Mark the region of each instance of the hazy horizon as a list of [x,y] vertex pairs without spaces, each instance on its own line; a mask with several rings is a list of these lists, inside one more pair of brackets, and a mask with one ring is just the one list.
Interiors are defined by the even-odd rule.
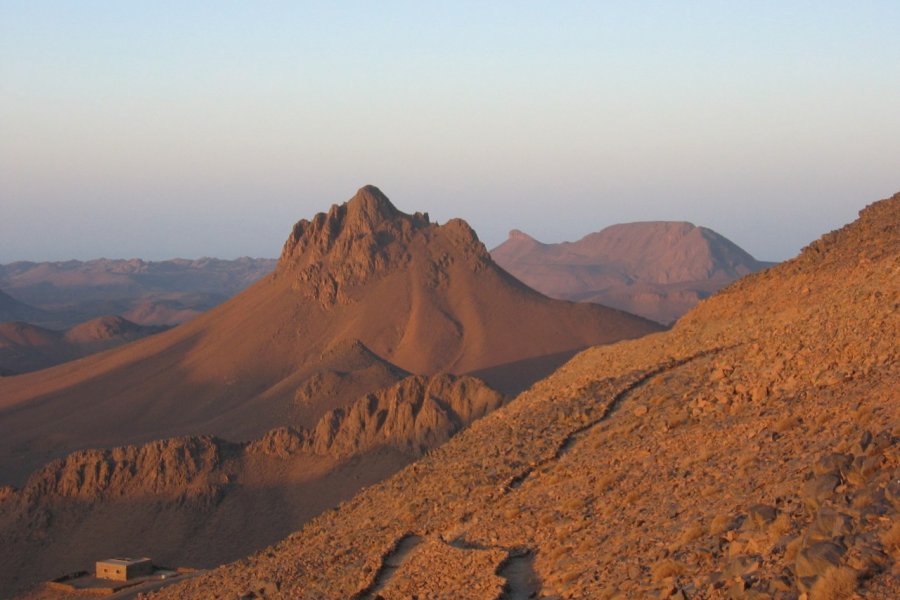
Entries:
[[106,258],[276,257],[293,223],[350,198],[361,185],[375,184],[404,212],[426,211],[438,222],[464,217],[490,249],[503,241],[509,229],[520,229],[545,242],[573,240],[618,222],[677,219],[712,228],[761,260],[784,260],[817,237],[854,219],[861,207],[900,190],[897,163],[900,147],[900,43],[894,31],[900,12],[895,3],[770,2],[736,6],[710,2],[628,4],[454,3],[443,7],[404,2],[356,4],[82,3],[6,1],[0,9],[0,262]]

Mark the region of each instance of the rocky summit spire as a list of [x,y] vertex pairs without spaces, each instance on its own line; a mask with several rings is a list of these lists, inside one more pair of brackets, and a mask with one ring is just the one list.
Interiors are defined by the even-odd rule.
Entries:
[[282,251],[277,271],[293,279],[293,287],[308,297],[316,298],[325,306],[344,301],[343,288],[365,282],[374,274],[403,266],[410,258],[405,248],[418,231],[430,226],[428,215],[423,213],[407,214],[399,211],[377,187],[368,185],[359,189],[352,199],[340,205],[333,205],[327,213],[319,213],[310,220],[302,220],[296,223]]
[[358,190],[356,194],[345,204],[348,222],[363,223],[374,225],[380,221],[394,219],[402,214],[381,191],[380,189],[372,185],[366,185]]

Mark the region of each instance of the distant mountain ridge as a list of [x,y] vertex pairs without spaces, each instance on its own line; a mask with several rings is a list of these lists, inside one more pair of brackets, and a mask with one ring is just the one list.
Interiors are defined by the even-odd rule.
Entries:
[[43,311],[18,300],[14,298],[0,289],[0,323],[11,321],[18,321],[39,320],[47,318],[47,314]]
[[775,264],[758,261],[731,241],[710,229],[685,222],[651,221],[619,224],[585,236],[577,241],[547,245],[518,230],[511,231],[508,239],[490,252],[495,261],[525,283],[551,297],[579,301],[596,302],[631,312],[664,323],[673,321],[702,299],[736,279]]
[[53,330],[18,321],[0,323],[0,374],[8,375],[19,374],[38,370],[80,358],[130,342],[166,330],[165,326],[147,326],[139,325],[118,316],[106,316],[81,323],[67,330]]
[[119,314],[136,323],[148,325],[172,325],[188,320],[229,298],[273,270],[277,260],[243,257],[232,261],[212,258],[147,261],[139,259],[99,259],[87,261],[33,262],[23,261],[0,265],[0,288],[12,291],[20,300],[46,311],[31,318],[12,319],[63,330],[78,323],[109,314]]

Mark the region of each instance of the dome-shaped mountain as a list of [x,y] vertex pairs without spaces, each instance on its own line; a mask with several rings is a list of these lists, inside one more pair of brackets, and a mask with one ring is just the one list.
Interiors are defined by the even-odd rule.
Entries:
[[[249,440],[278,425],[310,428],[327,411],[369,390],[366,385],[388,385],[404,374],[474,374],[507,392],[523,388],[584,347],[655,332],[659,327],[643,319],[605,307],[552,300],[528,288],[496,266],[474,232],[461,219],[435,225],[423,214],[406,214],[396,209],[378,189],[367,185],[348,202],[295,224],[275,271],[229,301],[175,329],[77,363],[0,381],[0,418],[9,434],[0,436],[0,483],[18,481],[39,464],[78,448],[142,443],[153,439],[202,433],[234,440]],[[354,353],[351,367],[328,366],[325,353],[357,341],[369,351]],[[329,401],[305,396],[304,390],[315,389],[315,377],[329,384]],[[381,364],[359,378],[351,375],[383,361],[397,368],[395,373]]]
[[664,323],[675,320],[702,299],[738,278],[771,265],[757,260],[728,239],[712,230],[685,222],[656,221],[618,224],[587,235],[578,241],[555,244],[542,243],[518,230],[511,231],[507,240],[491,252],[493,259],[505,269],[532,287],[552,297],[571,300],[596,302],[626,310]]
[[117,338],[134,339],[144,336],[147,329],[120,316],[110,315],[91,320],[80,324],[73,327],[66,332],[66,340],[73,343],[84,343],[99,342]]

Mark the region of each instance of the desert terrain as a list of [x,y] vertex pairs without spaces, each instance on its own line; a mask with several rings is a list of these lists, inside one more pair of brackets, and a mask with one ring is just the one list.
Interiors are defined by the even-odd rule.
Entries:
[[[583,348],[660,331],[654,322],[603,306],[554,300],[538,294],[498,267],[466,222],[457,219],[438,226],[423,213],[403,214],[376,188],[367,185],[349,201],[294,225],[275,271],[229,301],[187,323],[135,343],[44,371],[0,379],[0,472],[6,485],[0,505],[0,532],[14,543],[5,545],[3,590],[17,590],[107,552],[151,553],[168,564],[212,567],[277,541],[319,513],[393,473],[504,403],[507,394],[522,390]],[[262,512],[263,522],[248,516]]]
[[669,331],[584,351],[548,377],[392,477],[366,489],[272,547],[152,596],[156,598],[734,598],[887,599],[900,597],[900,486],[900,415],[898,345],[900,321],[900,194],[864,208],[857,221],[810,244],[796,259],[742,279],[697,306]]
[[769,600],[900,600],[900,44],[900,2],[756,2],[464,2],[91,2],[3,0],[0,14],[0,600]]
[[[0,265],[0,377],[39,370],[112,348],[161,331],[191,319],[229,298],[274,269],[276,260],[243,258],[231,261],[206,258],[195,260],[176,259],[167,261],[117,260],[99,259],[90,261],[36,262],[18,262]],[[10,295],[1,290],[5,287],[13,291]]]
[[[231,261],[206,258],[195,260],[176,259],[167,261],[115,260],[70,261],[37,263],[23,262],[0,265],[0,283],[35,304],[31,306],[0,291],[0,322],[18,322],[2,325],[0,348],[0,374],[16,374],[45,368],[143,337],[193,318],[225,300],[274,270],[277,260],[244,258]],[[706,228],[675,222],[647,222],[615,225],[576,241],[546,245],[515,229],[507,241],[491,251],[491,257],[507,271],[532,288],[554,298],[607,305],[669,325],[698,302],[739,277],[772,265],[756,260],[722,236]],[[105,335],[102,344],[73,342],[71,330],[95,329],[99,319],[118,323],[118,333]]]
[[36,467],[76,449],[142,443],[167,437],[206,433],[232,440],[251,440],[280,425],[311,427],[333,405],[331,400],[310,405],[301,399],[319,384],[346,402],[391,382],[376,365],[383,360],[411,374],[448,373],[475,375],[505,393],[520,391],[587,346],[643,335],[661,328],[652,322],[603,306],[551,300],[527,287],[495,265],[473,231],[460,219],[438,226],[421,214],[408,215],[397,210],[377,188],[368,186],[348,202],[295,225],[275,271],[229,301],[176,328],[110,352],[43,371],[0,380],[0,417],[8,434],[0,437],[0,482],[19,484]]
[[43,311],[18,300],[0,289],[0,323],[4,322],[21,321],[39,321],[47,318],[47,314]]

